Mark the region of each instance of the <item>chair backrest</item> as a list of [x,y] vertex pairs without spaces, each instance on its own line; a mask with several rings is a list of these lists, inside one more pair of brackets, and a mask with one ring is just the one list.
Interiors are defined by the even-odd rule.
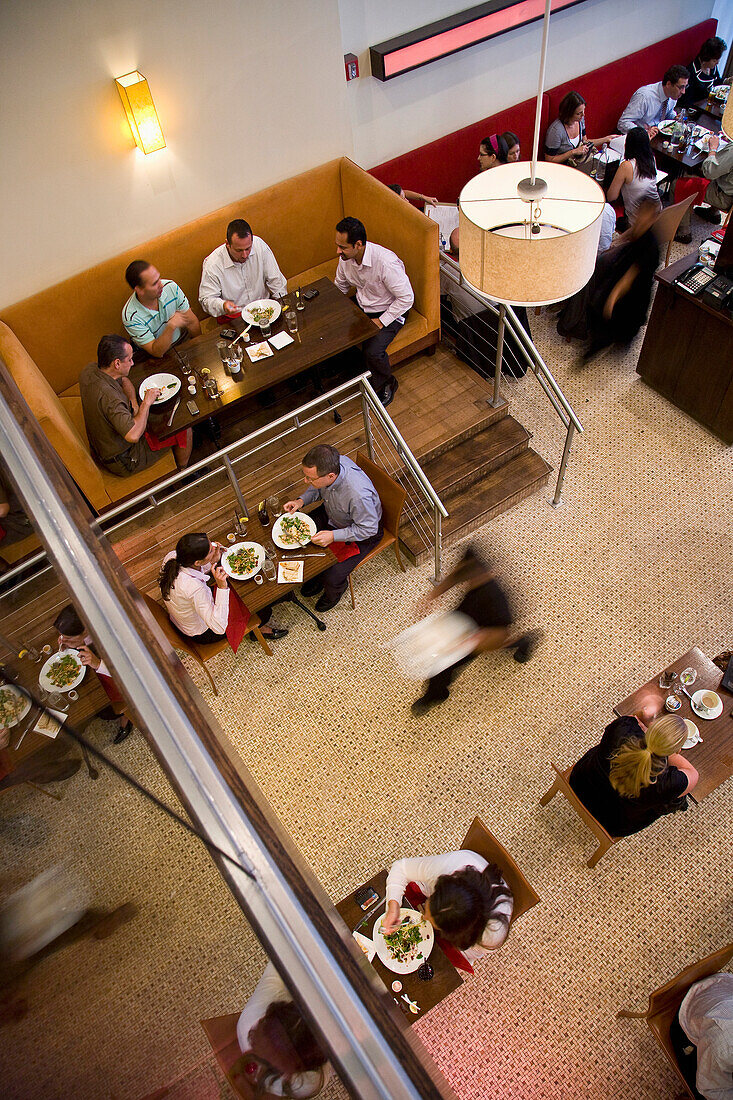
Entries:
[[200,663],[201,659],[194,645],[176,630],[163,606],[147,594],[143,594],[143,598],[154,619],[171,645],[176,648],[185,652]]
[[698,199],[697,194],[693,194],[677,203],[667,207],[659,214],[654,223],[653,231],[660,245],[669,243],[675,236],[683,216],[692,203]]
[[[254,1100],[255,1094],[253,1087],[244,1076],[232,1076],[232,1069],[242,1054],[237,1039],[236,1028],[240,1013],[233,1013],[227,1015],[200,1021],[218,1064],[236,1095],[246,1100]],[[259,1094],[266,1100],[274,1100],[275,1094],[267,1092]]]
[[462,847],[483,856],[489,863],[496,863],[513,894],[514,902],[512,918],[513,923],[540,900],[539,896],[532,887],[511,855],[486,827],[480,818],[476,815],[463,841]]
[[653,1018],[660,1021],[668,1016],[673,1020],[684,997],[692,985],[724,968],[733,956],[733,943],[688,966],[668,982],[650,994],[647,1018],[650,1022]]
[[381,467],[376,464],[366,455],[361,452],[357,452],[355,459],[357,465],[365,472],[372,482],[380,498],[384,514],[382,519],[384,530],[397,538],[400,520],[408,491],[396,481]]
[[615,839],[589,811],[578,797],[568,781],[572,768],[568,768],[564,772],[559,769],[555,763],[551,761],[551,765],[556,773],[559,788],[573,808],[589,828],[599,839],[611,842]]

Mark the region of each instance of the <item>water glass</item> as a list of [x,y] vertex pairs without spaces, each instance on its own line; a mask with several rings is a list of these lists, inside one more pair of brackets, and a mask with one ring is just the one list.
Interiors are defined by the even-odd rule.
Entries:
[[295,335],[298,331],[298,323],[297,314],[294,309],[290,308],[285,314],[285,320],[288,331],[291,335]]
[[304,310],[305,306],[305,302],[303,297],[301,288],[299,286],[295,292],[296,308],[299,311]]
[[688,667],[681,672],[679,677],[681,684],[688,687],[694,683],[697,677],[697,670],[691,667]]
[[279,497],[273,495],[267,498],[266,503],[267,508],[270,515],[274,520],[283,515],[283,507]]
[[217,343],[217,350],[222,364],[226,367],[230,358],[230,354],[229,343],[224,340],[219,340]]
[[265,558],[262,565],[262,572],[267,580],[272,583],[276,578],[276,568],[274,562],[268,558]]
[[267,321],[262,321],[260,324],[260,328],[262,339],[265,340],[269,338],[271,334],[271,325],[269,320]]

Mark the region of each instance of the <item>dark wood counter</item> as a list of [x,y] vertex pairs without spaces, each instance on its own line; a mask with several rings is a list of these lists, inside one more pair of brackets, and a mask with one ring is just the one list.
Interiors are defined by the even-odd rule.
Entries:
[[694,253],[656,273],[658,285],[638,364],[637,371],[647,384],[729,444],[733,444],[733,320],[728,314],[719,312],[674,286],[674,280],[696,262],[698,256]]

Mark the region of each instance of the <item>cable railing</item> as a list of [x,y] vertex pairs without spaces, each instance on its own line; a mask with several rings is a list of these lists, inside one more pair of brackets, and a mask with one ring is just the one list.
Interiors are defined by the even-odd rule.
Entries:
[[[388,473],[399,471],[403,484],[407,483],[409,491],[408,517],[426,540],[425,547],[433,546],[436,579],[440,578],[442,549],[442,521],[448,513],[392,419],[385,410],[368,380],[368,372],[356,376],[186,467],[106,510],[93,521],[94,529],[109,537],[129,523],[155,511],[191,491],[191,482],[194,477],[196,488],[224,474],[244,515],[249,511],[242,490],[242,477],[247,476],[247,492],[251,499],[261,499],[268,494],[267,466],[277,461],[282,475],[282,460],[288,456],[283,449],[291,440],[295,478],[282,488],[294,486],[300,470],[302,431],[339,411],[344,413],[337,432],[345,438],[361,427],[370,459],[379,461],[373,425],[378,425],[398,460],[397,465],[385,463]],[[43,551],[39,551],[8,569],[1,577],[0,590],[6,593],[27,580],[31,573],[50,568]],[[321,424],[316,435],[331,438],[335,428]],[[243,464],[256,457],[259,464],[240,473]],[[278,455],[267,459],[267,450],[278,444]],[[359,401],[350,412],[345,412],[346,406]],[[319,440],[309,435],[309,446]]]
[[[502,366],[506,363],[511,374],[513,365],[523,361],[526,368],[531,370],[565,429],[566,435],[553,498],[550,502],[554,508],[560,506],[567,465],[575,433],[583,434],[584,428],[512,307],[503,303],[496,303],[487,297],[466,280],[458,263],[442,253],[440,257],[441,272],[460,289],[462,295],[467,295],[497,319],[496,331],[487,323],[474,315],[474,323],[471,327],[470,338],[462,341],[462,357],[470,358],[470,342],[479,341],[478,353],[487,359],[493,358],[493,391],[491,403],[494,408],[502,403],[501,388]],[[456,341],[461,337],[460,322],[456,325],[443,321],[443,329]],[[490,377],[477,361],[471,363],[486,379]],[[511,347],[507,348],[507,331],[512,337]]]

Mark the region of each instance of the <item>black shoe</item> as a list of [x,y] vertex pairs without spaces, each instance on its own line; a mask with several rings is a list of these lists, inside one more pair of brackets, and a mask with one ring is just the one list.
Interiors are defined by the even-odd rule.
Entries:
[[398,380],[393,376],[391,380],[386,384],[380,394],[380,400],[383,406],[386,407],[392,402],[399,386]]
[[444,695],[434,696],[436,697],[423,696],[414,701],[411,706],[411,711],[414,716],[419,717],[423,715],[433,707],[447,700],[450,692],[446,691]]
[[300,594],[305,597],[314,596],[323,590],[324,584],[323,579],[317,576],[305,582],[301,587]]
[[675,235],[674,240],[679,243],[687,244],[691,243],[692,239],[692,235],[690,231],[684,232],[678,230]]
[[514,660],[520,663],[526,663],[531,657],[541,636],[539,631],[533,631],[523,635],[516,644],[514,654]]
[[133,729],[133,724],[131,720],[128,720],[126,724],[120,728],[120,729],[113,739],[113,744],[117,745],[121,743],[129,736]]
[[341,598],[341,594],[335,597],[329,597],[324,594],[320,598],[315,605],[315,610],[318,612],[323,612],[328,611],[335,607]]
[[[261,631],[262,635],[265,640],[277,640],[289,634],[289,628],[271,626],[269,634],[262,630]],[[253,642],[258,641],[252,631],[248,635],[249,640]]]
[[713,224],[720,224],[721,218],[721,212],[712,207],[709,206],[705,207],[694,207],[694,212],[697,216],[706,221]]

